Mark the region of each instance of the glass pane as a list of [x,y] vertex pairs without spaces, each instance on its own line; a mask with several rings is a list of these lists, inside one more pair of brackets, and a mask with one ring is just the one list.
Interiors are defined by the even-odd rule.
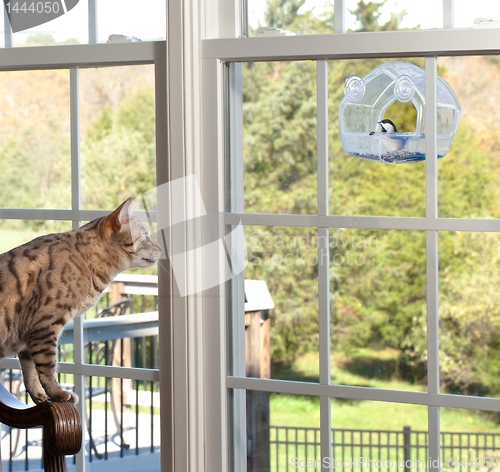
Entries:
[[[409,452],[409,458],[413,461],[422,461],[412,463],[412,470],[421,469],[426,471],[428,462],[427,435],[428,428],[427,421],[427,407],[419,405],[413,405],[394,403],[332,399],[331,404],[332,430],[332,466],[335,460],[335,469],[352,470],[357,468],[368,470],[389,470],[405,469],[404,460],[408,458],[405,451]],[[355,423],[353,428],[353,418]]]
[[[14,46],[43,46],[59,44],[69,44],[88,43],[88,0],[79,0],[73,8],[69,7],[76,2],[74,0],[71,2],[67,2],[65,7],[70,8],[67,12],[48,22],[13,34],[13,40]],[[29,9],[32,4],[39,12],[41,8],[48,8],[56,14],[64,12],[61,1],[40,2],[28,2],[25,3]],[[12,9],[16,3],[22,8],[24,2],[10,1]]]
[[65,221],[50,221],[28,220],[0,220],[0,254],[4,253],[14,248],[30,241],[36,238],[50,233],[63,232],[71,230],[71,222]]
[[346,31],[373,31],[384,30],[388,31],[406,29],[420,29],[441,28],[443,23],[443,12],[442,0],[424,0],[417,2],[409,1],[391,0],[384,2],[361,2],[357,0],[346,0]]
[[[387,2],[361,2],[357,0],[345,0],[345,25],[346,31],[368,31],[441,28],[443,23],[442,0],[423,0],[419,2],[391,0]],[[335,1],[324,1],[306,0],[302,2],[279,2],[275,0],[248,0],[249,36],[257,36],[261,27],[269,27],[285,29],[298,34],[334,33],[334,28],[333,14]]]
[[[158,369],[158,300],[157,277],[141,274],[129,274],[124,278],[119,274],[103,293],[96,306],[88,310],[84,315],[85,343],[84,348],[85,362],[89,364]],[[70,321],[60,339],[62,361],[73,362],[74,343],[74,334],[73,321]]]
[[463,409],[457,409],[441,407],[440,412],[441,434],[441,456],[444,461],[440,469],[454,470],[462,472],[472,472],[487,469],[495,470],[499,467],[500,455],[500,428],[498,424],[498,412]]
[[288,380],[317,382],[319,378],[318,329],[317,230],[305,228],[255,227],[249,226],[244,229],[248,254],[248,263],[244,273],[246,281],[258,280],[266,283],[269,294],[251,292],[247,282],[246,292],[248,306],[255,302],[248,297],[254,293],[257,303],[265,296],[271,297],[274,304],[274,309],[245,312],[246,358],[247,376]]
[[454,26],[457,28],[469,28],[473,27],[474,21],[477,18],[492,19],[498,21],[500,20],[500,5],[497,1],[487,0],[476,0],[472,2],[468,0],[454,0],[454,12],[455,16],[454,21]]
[[80,70],[80,85],[82,134],[81,157],[82,191],[82,207],[86,209],[114,209],[129,197],[135,198],[156,187],[154,66],[146,65]]
[[2,135],[0,139],[0,206],[6,208],[71,208],[71,181],[70,131],[69,71],[65,70],[35,71],[1,72],[0,77],[0,121],[2,128]]
[[[86,388],[86,408],[87,440],[83,448],[87,453],[86,470],[102,470],[108,460],[113,460],[114,466],[118,465],[117,461],[122,457],[128,467],[149,472],[160,471],[160,427],[158,382],[143,382],[91,376],[85,378]],[[34,428],[27,430],[20,430],[3,426],[2,433],[3,466],[8,470],[39,470],[42,459],[42,428]],[[19,370],[4,370],[0,381],[21,401],[29,402]],[[74,375],[58,373],[59,382],[65,389],[74,390]],[[70,470],[74,458],[67,457],[67,463]]]
[[[424,64],[422,59],[412,59],[411,61],[355,60],[329,62],[329,142],[330,214],[337,215],[394,216],[425,216],[425,161],[404,162],[408,159],[418,159],[423,148],[425,154],[425,134],[422,128],[423,113],[421,88]],[[415,78],[415,91],[412,101],[404,103],[394,99],[395,83],[400,73],[406,76],[409,72],[420,75],[420,79]],[[346,80],[354,76],[363,77],[365,90],[364,94],[353,102],[344,95]],[[391,146],[398,140],[387,140],[388,133],[383,133],[380,122],[384,119],[390,119],[404,140],[403,148]],[[401,161],[393,165],[389,163]]]
[[500,281],[498,272],[500,237],[497,233],[451,232],[439,232],[439,261],[440,277],[439,281],[440,351],[441,392],[470,395],[496,397],[500,394],[499,371],[499,333],[498,288]]
[[420,350],[426,346],[426,332],[422,327],[426,320],[426,256],[425,233],[417,231],[397,231],[330,229],[330,266],[332,383],[337,384],[401,390],[426,391],[426,364]]
[[[97,2],[98,6],[98,34],[99,42],[105,42],[109,39],[110,35],[127,36],[136,38],[143,41],[156,40],[164,40],[166,37],[166,2],[163,0],[148,0],[147,2],[141,3],[131,0],[107,0],[103,2]],[[126,39],[117,37],[115,41],[122,42]]]
[[[159,413],[159,391],[157,382],[142,382],[125,379],[109,379],[102,377],[88,377],[87,382],[87,403],[89,427],[89,442],[87,446],[88,460],[95,461],[95,470],[101,470],[103,460],[110,460],[122,458],[126,460],[127,467],[131,466],[138,470],[159,471],[160,418]],[[133,466],[133,460],[139,461]]]
[[285,394],[271,393],[247,390],[246,396],[247,448],[247,470],[257,471],[270,470],[276,471],[295,470],[300,461],[315,460],[320,460],[320,420],[319,397]]
[[286,2],[273,0],[248,0],[248,9],[249,36],[257,36],[260,28],[264,27],[285,29],[297,34],[307,34],[330,33],[334,32],[333,20],[334,0],[328,1],[324,0],[316,1],[311,0]]
[[[497,164],[500,140],[496,131],[498,111],[495,98],[498,94],[497,77],[500,70],[499,56],[466,56],[464,57],[444,57],[438,59],[438,71],[454,90],[461,105],[462,111],[453,142],[448,154],[438,162],[439,176],[439,216],[449,218],[500,218],[500,207],[495,204],[498,194],[497,176],[498,172]],[[475,87],[467,87],[466,83],[475,83]]]
[[243,65],[243,107],[245,212],[278,213],[316,213],[317,204],[316,99],[316,64],[312,62],[271,62],[267,63],[248,63]]

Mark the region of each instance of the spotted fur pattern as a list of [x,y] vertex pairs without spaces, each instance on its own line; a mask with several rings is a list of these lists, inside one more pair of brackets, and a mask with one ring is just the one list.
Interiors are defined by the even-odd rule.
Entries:
[[151,238],[149,229],[131,215],[133,202],[129,199],[108,216],[95,219],[81,228],[67,232],[39,237],[0,256],[0,357],[19,355],[26,389],[37,404],[48,399],[77,403],[78,397],[73,393],[62,389],[56,380],[57,340],[67,322],[74,316],[81,314],[96,305],[102,292],[119,272],[131,268],[149,268],[160,258],[161,247]]

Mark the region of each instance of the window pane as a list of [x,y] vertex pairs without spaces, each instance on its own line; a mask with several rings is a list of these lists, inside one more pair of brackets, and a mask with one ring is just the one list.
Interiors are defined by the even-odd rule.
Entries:
[[[438,162],[439,176],[439,216],[461,218],[500,218],[500,209],[496,202],[499,194],[498,187],[498,161],[500,141],[498,137],[498,121],[499,113],[495,104],[499,91],[497,85],[497,77],[500,70],[499,56],[482,56],[475,57],[467,56],[465,57],[443,57],[438,60],[438,71],[454,90],[461,105],[462,111],[457,130],[448,154]],[[467,87],[466,83],[475,83],[474,87]]]
[[[425,136],[422,132],[421,124],[423,119],[420,93],[416,91],[413,100],[404,103],[394,99],[394,81],[389,75],[375,72],[370,76],[364,77],[376,69],[391,67],[390,74],[410,68],[414,71],[423,70],[424,66],[422,59],[412,59],[411,61],[355,60],[329,62],[329,142],[330,214],[377,216],[425,216],[425,161],[403,162],[392,164],[388,162],[417,157],[425,146]],[[398,150],[391,147],[392,141],[388,144],[379,122],[383,119],[390,119],[407,140],[403,148]],[[347,79],[355,76],[364,78],[365,91],[358,101],[352,102],[343,94]]]
[[304,2],[282,2],[274,0],[248,0],[248,9],[249,36],[257,36],[260,27],[268,27],[285,29],[297,34],[307,34],[330,33],[334,32],[333,22],[334,0],[328,1],[323,0],[317,1],[307,0]]
[[439,282],[440,349],[441,392],[480,396],[496,397],[500,394],[499,374],[499,333],[498,287],[500,279],[497,268],[500,243],[500,236],[496,233],[454,232],[439,232],[439,260],[440,278]]
[[82,207],[86,209],[114,209],[129,197],[135,198],[156,186],[154,65],[80,70],[80,84],[82,136],[81,157],[82,189]]
[[454,0],[454,11],[455,15],[454,24],[455,28],[471,28],[474,23],[474,19],[479,18],[483,18],[496,20],[500,20],[500,5],[497,1],[485,0],[476,0],[472,2],[467,0]]
[[18,246],[28,242],[40,236],[52,233],[63,232],[71,230],[71,222],[65,221],[51,221],[29,220],[5,220],[0,220],[0,254],[4,253]]
[[297,468],[299,461],[308,460],[320,460],[320,410],[318,397],[287,394],[260,392],[248,390],[246,392],[247,458],[248,470],[260,471],[265,470],[293,470]]
[[97,2],[98,6],[98,34],[99,42],[106,42],[110,35],[123,35],[133,37],[143,41],[150,40],[164,40],[166,36],[166,2],[163,0],[148,0],[147,2],[141,3],[131,0],[107,0],[103,2]]
[[305,228],[249,227],[244,228],[248,254],[248,264],[245,269],[245,280],[256,280],[265,281],[274,305],[275,309],[245,313],[246,359],[247,376],[280,379],[318,382],[319,378],[318,329],[317,230]]
[[[500,428],[498,424],[498,412],[440,407],[441,436],[441,455],[445,462],[441,465],[441,469],[468,471],[480,470],[486,468],[497,469],[500,459],[499,455],[500,443]],[[484,466],[486,459],[491,464]]]
[[[424,0],[419,2],[395,0],[384,2],[361,2],[357,0],[345,0],[345,27],[347,32],[356,31],[367,31],[441,28],[443,23],[443,12],[442,0]],[[303,2],[278,2],[274,0],[248,0],[249,36],[257,36],[260,27],[269,27],[285,29],[298,34],[334,33],[334,1],[321,1],[307,0]]]
[[87,414],[90,428],[88,432],[90,441],[87,447],[88,455],[98,464],[95,468],[99,470],[102,466],[102,460],[117,459],[123,455],[127,462],[127,466],[133,466],[133,460],[140,460],[142,465],[136,464],[136,470],[159,471],[160,418],[159,413],[159,393],[158,382],[145,382],[126,379],[115,379],[91,376],[86,378],[87,404]]
[[[76,5],[64,14],[44,24],[13,34],[13,40],[14,46],[42,46],[58,44],[69,44],[88,43],[88,0],[79,0]],[[60,1],[52,1],[48,2],[35,2],[34,5],[40,8],[42,4],[47,6],[57,13],[56,9],[63,11]],[[23,2],[18,2],[21,8]],[[28,8],[32,2],[27,2]],[[14,5],[16,2],[12,0],[11,4]]]
[[[404,469],[405,445],[412,461],[423,461],[419,463],[412,463],[412,470],[420,469],[425,470],[428,461],[427,436],[428,427],[427,422],[427,407],[419,405],[336,399],[332,399],[331,404],[333,460],[337,461],[334,469],[351,470],[356,468],[368,470],[399,470]],[[340,463],[348,460],[350,467]]]
[[314,62],[271,62],[243,64],[243,107],[245,212],[278,213],[316,213],[317,204],[316,101],[316,66]]
[[443,12],[442,0],[424,0],[417,2],[409,0],[391,0],[387,2],[360,2],[357,0],[346,0],[346,31],[369,31],[386,30],[388,31],[406,29],[419,29],[442,28],[443,20]]
[[414,321],[426,322],[426,262],[425,233],[417,231],[396,231],[331,229],[330,234],[330,263],[332,383],[337,384],[403,390],[426,391],[426,368],[425,359],[416,355],[426,348],[426,331]]
[[71,208],[71,198],[70,171],[71,167],[70,146],[70,131],[69,72],[65,70],[4,72],[0,73],[0,121],[2,128],[2,135],[0,139],[0,206],[6,208]]

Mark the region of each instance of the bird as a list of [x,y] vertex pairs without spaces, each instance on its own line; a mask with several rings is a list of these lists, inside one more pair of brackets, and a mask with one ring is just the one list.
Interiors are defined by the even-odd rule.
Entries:
[[[395,152],[400,150],[404,147],[405,143],[403,139],[397,139],[393,138],[385,137],[384,141],[383,141],[385,145],[391,152]],[[398,133],[396,126],[390,119],[385,119],[377,123],[381,125],[381,132],[389,134],[394,133]]]

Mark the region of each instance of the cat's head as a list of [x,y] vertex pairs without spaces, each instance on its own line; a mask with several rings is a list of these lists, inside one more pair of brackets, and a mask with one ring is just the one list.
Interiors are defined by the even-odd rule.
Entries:
[[145,269],[154,265],[160,257],[161,253],[161,247],[153,238],[150,229],[133,216],[133,202],[130,198],[124,202],[110,215],[104,220],[101,231],[104,237],[121,247],[128,259],[128,268],[141,268]]

